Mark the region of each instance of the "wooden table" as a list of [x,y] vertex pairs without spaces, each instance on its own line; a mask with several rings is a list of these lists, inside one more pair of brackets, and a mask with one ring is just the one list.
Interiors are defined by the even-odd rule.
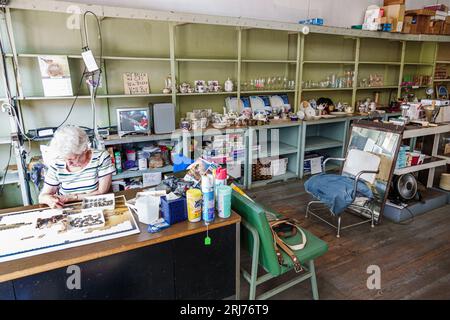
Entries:
[[[187,292],[171,292],[173,284],[167,271],[172,270],[172,275],[178,271],[187,274],[178,274],[178,279],[171,279],[178,281],[191,277],[197,277],[202,286],[214,285],[214,283],[206,283],[202,280],[219,278],[214,272],[233,274],[235,298],[239,299],[240,231],[240,216],[233,211],[231,217],[227,219],[216,218],[209,226],[209,232],[213,243],[209,246],[205,246],[203,240],[206,235],[206,226],[203,222],[193,223],[186,221],[178,223],[158,233],[152,234],[148,232],[145,224],[138,223],[141,231],[137,234],[100,242],[0,263],[0,299],[7,298],[8,287],[13,287],[15,292],[15,298],[77,298],[81,297],[101,299],[108,298],[224,298],[234,295],[221,296],[220,287],[216,290],[209,296],[204,294],[200,288],[190,296]],[[134,273],[148,274],[148,269],[137,267],[133,264],[152,264],[150,275],[168,279],[166,293],[162,283],[161,295],[153,294],[147,295],[144,288],[136,288],[137,294],[104,294],[107,287],[110,291],[115,285],[111,283],[103,283],[105,290],[98,290],[92,294],[88,292],[74,294],[66,287],[64,277],[70,276],[67,272],[67,266],[76,265],[81,267],[81,278],[94,276],[99,273],[108,273],[112,276],[125,276],[126,270],[113,269],[119,264],[129,268],[131,262]],[[47,290],[41,287],[32,289],[29,297],[24,286],[34,286],[36,282],[51,283],[57,280],[64,281],[57,291],[63,294],[63,297],[56,297],[50,293],[45,293],[40,297],[36,293]],[[34,209],[42,207],[38,205],[1,210],[0,214],[24,210]],[[127,198],[132,198],[138,190],[130,190],[118,193],[123,195]],[[233,270],[225,270],[224,267],[229,266],[229,262],[223,263],[220,257],[233,260]],[[143,279],[138,274],[131,280],[153,283],[153,279]],[[192,286],[193,280],[185,279],[183,285]],[[229,281],[231,277],[223,274],[221,276]],[[22,295],[17,293],[18,289],[23,289]],[[88,270],[85,276],[83,266]],[[233,253],[228,249],[234,246]],[[97,283],[87,287],[99,286]],[[150,256],[153,261],[146,261]],[[229,241],[233,239],[231,247]]]

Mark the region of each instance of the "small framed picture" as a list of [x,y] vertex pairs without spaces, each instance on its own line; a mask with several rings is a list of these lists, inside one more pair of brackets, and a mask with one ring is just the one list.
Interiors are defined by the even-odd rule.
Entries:
[[436,96],[439,100],[439,98],[447,99],[449,98],[448,91],[447,87],[441,85],[436,87]]

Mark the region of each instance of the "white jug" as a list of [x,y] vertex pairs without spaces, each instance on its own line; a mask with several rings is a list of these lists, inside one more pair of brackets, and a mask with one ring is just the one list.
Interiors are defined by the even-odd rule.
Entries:
[[229,77],[225,82],[224,85],[224,90],[227,92],[232,92],[233,90],[233,83],[230,79]]

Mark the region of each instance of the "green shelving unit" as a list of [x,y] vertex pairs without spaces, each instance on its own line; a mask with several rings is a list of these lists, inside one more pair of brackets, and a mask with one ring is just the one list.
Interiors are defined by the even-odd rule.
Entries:
[[[299,122],[288,123],[279,124],[273,124],[255,127],[249,127],[247,132],[248,138],[248,145],[247,188],[259,187],[271,183],[279,181],[285,181],[294,178],[298,178],[299,174],[298,168],[300,152],[301,132],[301,126]],[[269,157],[282,158],[288,158],[287,166],[285,172],[277,172],[277,175],[273,175],[270,180],[253,181],[252,172],[252,167],[258,160],[263,162],[268,160]]]
[[346,118],[338,118],[314,121],[304,121],[302,125],[302,138],[299,168],[300,177],[304,177],[304,161],[307,152],[315,152],[326,156],[339,157],[343,157],[345,152],[347,132],[349,124],[350,118],[344,117]]
[[[98,89],[97,104],[98,126],[111,126],[117,123],[116,108],[146,106],[150,103],[171,102],[176,106],[177,122],[193,109],[209,108],[222,113],[225,98],[255,95],[286,94],[292,107],[296,109],[301,101],[327,96],[335,102],[346,102],[353,105],[359,100],[379,94],[381,103],[386,104],[393,98],[402,96],[405,90],[401,86],[402,76],[421,74],[433,75],[436,63],[450,63],[450,36],[410,35],[318,26],[310,26],[310,34],[301,34],[303,26],[298,24],[250,19],[120,8],[103,6],[92,6],[76,3],[81,11],[92,10],[102,17],[103,61],[102,87]],[[74,97],[44,97],[37,59],[39,55],[66,55],[69,60],[74,96],[84,67],[81,57],[81,42],[79,29],[66,27],[71,14],[67,10],[68,2],[45,0],[16,1],[12,0],[6,9],[5,19],[0,30],[3,39],[7,39],[6,24],[12,44],[5,40],[8,63],[7,68],[12,71],[12,62],[17,61],[19,88],[12,93],[18,97],[20,114],[24,122],[25,130],[58,125],[68,112]],[[289,172],[282,179],[301,176],[305,149],[326,148],[330,153],[337,154],[344,149],[335,141],[341,141],[342,135],[338,139],[327,136],[325,126],[337,132],[350,124],[348,117],[345,121],[338,119],[329,122],[299,123],[292,126],[298,133],[292,134],[299,140],[293,142],[281,132],[292,130],[280,125],[280,150],[289,160]],[[198,80],[218,80],[222,86],[228,76],[235,83],[233,92],[183,94],[177,93],[163,94],[164,81],[170,73],[173,84]],[[147,72],[151,88],[149,94],[130,96],[123,93],[122,73],[131,71]],[[89,92],[87,86],[82,84],[74,110],[69,119],[69,123],[91,127]],[[344,88],[304,88],[303,84],[308,80],[319,81],[331,74],[341,75],[346,71],[352,71],[354,75],[353,86]],[[252,79],[273,77],[296,81],[293,88],[264,88],[258,91],[248,86]],[[372,73],[381,73],[385,80],[383,85],[369,88],[360,86],[360,80]],[[96,55],[99,51],[96,26],[92,18],[88,16],[88,32],[90,36],[90,47]],[[4,116],[0,121],[0,136],[9,136],[9,120]],[[32,142],[31,155],[39,154],[39,142]],[[413,90],[421,98],[424,94],[424,86]],[[312,134],[316,125],[320,133]],[[249,170],[246,162],[246,178]],[[250,127],[248,131],[260,130]],[[0,163],[6,163],[3,156]],[[442,83],[450,82],[445,78]]]

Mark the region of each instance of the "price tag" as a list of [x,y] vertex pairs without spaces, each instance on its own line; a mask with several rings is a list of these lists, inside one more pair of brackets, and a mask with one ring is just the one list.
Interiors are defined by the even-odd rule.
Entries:
[[129,95],[138,94],[148,94],[149,92],[149,84],[148,77],[147,73],[131,72],[123,73],[124,89],[125,94],[131,94]]

